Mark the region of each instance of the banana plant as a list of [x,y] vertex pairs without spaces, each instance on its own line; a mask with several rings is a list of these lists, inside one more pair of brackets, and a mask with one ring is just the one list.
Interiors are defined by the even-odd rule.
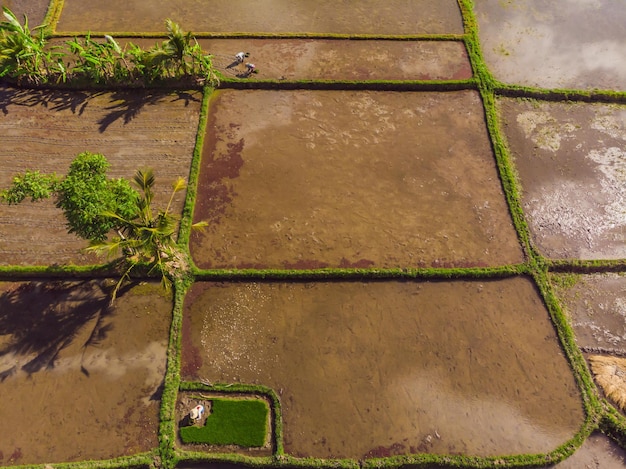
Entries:
[[47,77],[44,71],[46,66],[44,62],[46,41],[45,32],[45,25],[38,26],[30,30],[26,15],[23,26],[15,15],[7,7],[3,7],[3,14],[5,21],[0,22],[0,77],[6,76],[16,78],[20,81],[25,78],[35,83],[45,83]]

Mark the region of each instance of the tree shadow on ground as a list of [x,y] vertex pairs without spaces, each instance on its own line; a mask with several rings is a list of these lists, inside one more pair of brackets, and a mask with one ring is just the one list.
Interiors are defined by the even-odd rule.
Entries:
[[53,111],[60,111],[69,110],[74,114],[82,115],[82,114],[90,99],[97,95],[96,93],[89,93],[82,91],[47,90],[27,89],[16,88],[8,86],[0,85],[0,111],[5,115],[9,114],[9,106],[13,105],[31,107],[40,106]]
[[106,108],[108,114],[99,121],[99,132],[104,133],[110,125],[119,120],[122,120],[124,124],[128,124],[147,106],[151,106],[166,102],[173,102],[183,100],[186,107],[191,101],[200,102],[200,97],[189,92],[181,91],[172,92],[168,91],[145,91],[141,92],[119,91],[111,94],[110,99],[112,104]]
[[[109,290],[103,282],[89,281],[34,281],[20,284],[0,295],[0,339],[0,360],[0,383],[20,369],[30,375],[44,369],[53,368],[60,352],[71,344],[84,327],[89,325],[87,340],[80,344],[83,354],[87,346],[99,344],[113,328],[110,319],[115,310],[110,306]],[[89,373],[81,364],[81,371],[89,377]],[[14,363],[11,367],[6,361]]]

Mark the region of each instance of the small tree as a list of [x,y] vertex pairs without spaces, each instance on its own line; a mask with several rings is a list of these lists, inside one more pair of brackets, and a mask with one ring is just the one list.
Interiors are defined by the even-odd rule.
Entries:
[[[113,301],[124,280],[128,279],[132,269],[141,264],[148,264],[151,272],[156,269],[161,275],[164,287],[168,288],[173,277],[186,274],[189,262],[175,242],[178,220],[170,211],[172,201],[175,194],[187,186],[181,177],[174,182],[172,194],[166,208],[155,212],[152,206],[155,179],[151,170],[138,171],[133,181],[142,194],[133,189],[126,179],[109,179],[106,175],[110,165],[103,155],[85,152],[78,155],[72,163],[64,179],[55,174],[47,175],[33,170],[14,177],[11,187],[0,192],[0,200],[10,204],[18,204],[28,197],[33,201],[54,197],[58,208],[62,209],[67,222],[68,232],[90,241],[87,251],[102,254],[114,255],[122,252],[125,264],[124,271],[112,293]],[[205,222],[193,224],[193,229],[206,226]]]

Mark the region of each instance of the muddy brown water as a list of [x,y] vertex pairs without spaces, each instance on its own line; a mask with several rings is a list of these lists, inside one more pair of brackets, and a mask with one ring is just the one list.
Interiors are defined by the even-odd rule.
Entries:
[[550,0],[482,0],[474,3],[479,27],[479,35],[485,60],[497,79],[507,83],[514,83],[547,88],[565,88],[626,90],[626,66],[622,52],[626,46],[626,32],[623,26],[626,21],[626,10],[621,2],[609,0],[555,2]]
[[548,467],[554,469],[621,469],[626,467],[626,451],[618,446],[616,443],[601,433],[595,433],[588,437],[581,447],[569,458],[559,464]]
[[613,273],[589,274],[572,276],[567,274],[553,274],[552,277],[565,312],[569,319],[573,328],[578,346],[589,352],[608,352],[626,356],[626,278],[623,274]]
[[389,35],[422,34],[463,34],[463,27],[460,11],[456,0],[363,0],[347,2],[337,2],[333,0],[257,0],[252,8],[248,0],[155,0],[148,2],[141,0],[112,0],[106,3],[92,1],[66,0],[57,28],[57,32],[94,31],[134,31],[138,32],[165,31],[165,21],[168,17],[180,24],[187,31],[204,32],[283,33],[333,33]]
[[106,459],[149,451],[157,447],[161,385],[164,379],[166,350],[171,319],[172,299],[164,296],[158,284],[139,285],[123,292],[113,307],[108,307],[110,282],[36,282],[0,283],[0,411],[0,465],[35,464]]
[[505,98],[497,101],[504,131],[521,187],[522,202],[534,243],[544,256],[556,259],[620,259],[626,257],[625,231],[626,217],[623,209],[626,198],[624,147],[626,136],[626,107],[617,105],[526,101]]
[[[0,188],[7,188],[16,174],[31,170],[61,175],[66,173],[72,160],[83,151],[104,154],[110,164],[109,177],[124,177],[131,180],[137,169],[153,168],[156,179],[154,207],[165,208],[171,193],[171,185],[178,176],[187,179],[196,138],[201,98],[201,92],[155,93],[138,91],[130,92],[99,93],[26,90],[0,86],[0,161]],[[67,232],[62,212],[54,206],[53,199],[31,204],[28,200],[19,205],[0,205],[0,264],[7,265],[87,264],[107,261],[80,252],[88,243]],[[174,213],[181,213],[186,191],[181,191],[173,198],[172,209]]]
[[437,93],[318,91],[219,91],[213,97],[201,165],[195,220],[208,220],[209,229],[192,234],[191,250],[194,261],[201,268],[261,267],[266,268],[471,266],[497,265],[520,262],[524,259],[507,208],[486,131],[482,107],[476,91]]
[[299,79],[346,80],[452,80],[469,79],[472,75],[471,68],[464,44],[459,41],[415,41],[371,40],[365,41],[310,39],[217,39],[209,40],[199,39],[199,43],[203,49],[214,56],[213,63],[227,78],[238,77],[245,73],[245,64],[235,65],[233,60],[236,53],[240,51],[250,52],[247,61],[255,64],[258,72],[250,79],[278,79],[295,80]]
[[362,458],[421,452],[488,456],[502,454],[549,452],[572,437],[582,425],[583,415],[580,395],[544,306],[531,282],[523,278],[483,282],[273,283],[195,283],[185,303],[182,374],[185,379],[262,384],[273,388],[281,397],[284,425],[284,441],[287,454],[327,458]]

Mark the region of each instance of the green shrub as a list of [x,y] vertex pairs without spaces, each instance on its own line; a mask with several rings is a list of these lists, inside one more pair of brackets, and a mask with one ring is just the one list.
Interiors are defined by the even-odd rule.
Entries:
[[267,431],[267,420],[269,409],[267,403],[261,400],[239,399],[212,399],[211,412],[206,419],[205,425],[201,427],[189,426],[180,428],[180,436],[183,443],[207,444],[214,445],[236,445],[246,447],[260,447],[265,444]]

